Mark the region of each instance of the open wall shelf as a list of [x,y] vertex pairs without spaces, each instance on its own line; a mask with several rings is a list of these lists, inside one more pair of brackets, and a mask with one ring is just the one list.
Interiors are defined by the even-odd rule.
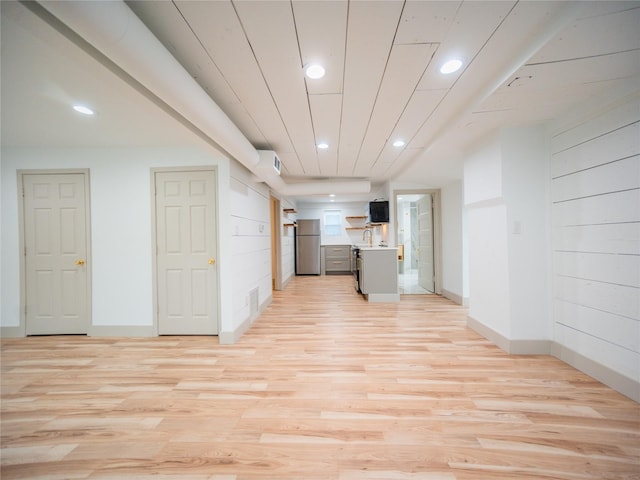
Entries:
[[383,225],[380,223],[371,223],[373,224],[368,224],[360,226],[345,227],[346,230],[364,230],[368,228],[380,226]]

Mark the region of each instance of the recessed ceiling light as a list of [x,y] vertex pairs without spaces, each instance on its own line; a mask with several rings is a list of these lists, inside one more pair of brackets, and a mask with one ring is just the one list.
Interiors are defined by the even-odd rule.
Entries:
[[335,198],[335,194],[330,194],[329,196],[333,198],[334,196]]
[[315,64],[311,64],[305,68],[305,72],[307,76],[308,77],[312,79],[318,79],[322,78],[325,74],[325,69],[321,65]]
[[317,148],[322,149],[328,149],[329,145],[327,143],[323,142],[317,144]]
[[460,69],[462,65],[462,61],[458,59],[453,59],[446,62],[441,66],[440,71],[443,74],[448,74],[453,73]]
[[91,109],[83,105],[74,105],[73,108],[75,111],[85,115],[93,115],[94,113],[95,112]]
[[402,140],[395,140],[392,145],[395,147],[401,147],[405,145],[405,142]]

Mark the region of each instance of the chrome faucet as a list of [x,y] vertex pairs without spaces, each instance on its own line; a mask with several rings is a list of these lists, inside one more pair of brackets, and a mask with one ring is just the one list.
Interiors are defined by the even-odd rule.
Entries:
[[372,244],[372,231],[370,228],[366,228],[363,233],[363,235],[362,240],[364,241],[366,237],[367,231],[369,234],[369,245],[371,248]]

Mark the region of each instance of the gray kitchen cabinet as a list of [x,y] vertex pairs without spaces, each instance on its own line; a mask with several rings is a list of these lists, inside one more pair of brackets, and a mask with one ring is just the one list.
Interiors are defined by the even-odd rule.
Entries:
[[400,301],[400,297],[398,287],[398,269],[397,248],[386,247],[363,248],[360,250],[359,267],[359,283],[361,292],[366,296],[368,301],[373,302],[396,302]]
[[324,258],[325,274],[351,274],[351,261],[350,257],[351,253],[351,245],[324,245]]

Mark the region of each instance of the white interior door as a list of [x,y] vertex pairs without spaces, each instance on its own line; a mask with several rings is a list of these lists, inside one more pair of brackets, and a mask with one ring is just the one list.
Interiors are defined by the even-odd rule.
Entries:
[[418,280],[419,286],[430,292],[434,292],[435,288],[434,267],[434,247],[432,194],[421,195],[421,197],[416,203],[417,209],[418,231]]
[[23,204],[25,260],[25,326],[27,335],[50,334],[86,334],[89,323],[89,302],[87,253],[88,243],[86,207],[85,176],[82,172],[70,174],[23,174]]
[[215,171],[197,171],[179,172],[155,172],[156,206],[158,331],[160,335],[211,335],[218,334],[218,312],[216,250]]

